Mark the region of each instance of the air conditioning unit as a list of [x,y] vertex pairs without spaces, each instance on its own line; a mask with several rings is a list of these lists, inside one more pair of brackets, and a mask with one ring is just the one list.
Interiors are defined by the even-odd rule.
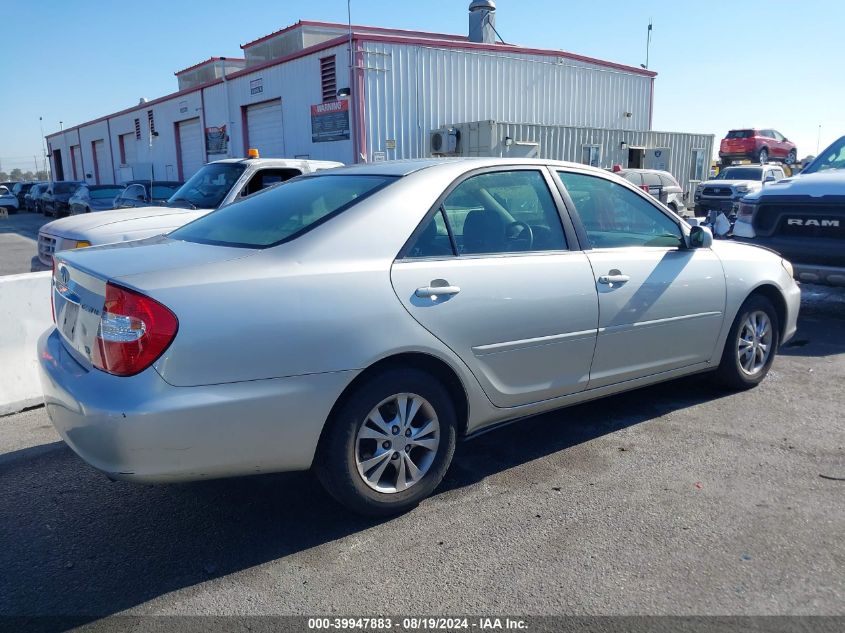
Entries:
[[460,136],[460,131],[454,128],[442,128],[440,129],[431,131],[430,136],[430,153],[434,156],[443,156],[458,155]]

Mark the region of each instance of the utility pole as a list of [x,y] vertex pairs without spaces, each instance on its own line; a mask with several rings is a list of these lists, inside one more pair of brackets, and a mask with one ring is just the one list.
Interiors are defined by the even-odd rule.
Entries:
[[646,63],[640,65],[645,69],[649,69],[649,57],[651,37],[653,28],[653,22],[651,18],[650,18],[647,30]]

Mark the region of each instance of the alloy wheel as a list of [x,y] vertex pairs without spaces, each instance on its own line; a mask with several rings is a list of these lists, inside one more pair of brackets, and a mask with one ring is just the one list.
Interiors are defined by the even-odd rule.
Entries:
[[399,393],[386,398],[371,410],[357,432],[354,450],[357,470],[365,484],[372,489],[382,493],[400,493],[420,482],[432,466],[440,444],[440,426],[435,410],[425,398],[411,393]]
[[740,369],[747,375],[754,376],[763,370],[772,352],[773,329],[771,319],[764,311],[758,310],[749,314],[743,323],[740,329],[737,342],[737,357]]

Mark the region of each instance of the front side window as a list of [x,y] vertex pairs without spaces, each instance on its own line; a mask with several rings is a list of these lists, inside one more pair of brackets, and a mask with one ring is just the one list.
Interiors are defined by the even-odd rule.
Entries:
[[101,188],[90,190],[89,193],[91,199],[113,199],[121,194],[122,189],[118,187],[112,188]]
[[456,255],[501,254],[505,253],[566,250],[567,246],[557,209],[542,172],[530,170],[492,172],[469,177],[458,185],[446,198],[437,213],[426,225],[408,251],[408,257],[432,257]]
[[647,200],[623,186],[607,179],[581,174],[559,171],[559,175],[573,202],[586,231],[590,245],[594,248],[606,248],[639,246],[656,247],[679,247],[683,244],[681,230],[675,222]]
[[166,200],[172,196],[179,187],[176,185],[152,185],[152,198],[158,200]]
[[327,175],[300,178],[223,207],[169,234],[174,239],[209,244],[249,248],[266,248],[292,239],[344,211],[394,181],[395,177],[375,175]]

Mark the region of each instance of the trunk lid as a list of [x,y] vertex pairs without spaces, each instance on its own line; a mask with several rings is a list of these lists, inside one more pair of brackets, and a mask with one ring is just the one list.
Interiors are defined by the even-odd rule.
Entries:
[[223,247],[180,242],[162,236],[139,241],[120,243],[72,251],[66,251],[56,254],[52,287],[52,294],[56,326],[65,345],[78,360],[90,367],[106,294],[106,285],[110,280],[120,285],[131,285],[123,279],[138,274],[200,266],[243,258],[255,254],[254,250]]
[[192,213],[186,209],[155,206],[126,209],[118,209],[99,212],[95,214],[84,214],[72,216],[51,222],[42,227],[41,232],[51,235],[62,237],[73,237],[111,224],[133,220],[149,218],[157,216],[179,216]]

